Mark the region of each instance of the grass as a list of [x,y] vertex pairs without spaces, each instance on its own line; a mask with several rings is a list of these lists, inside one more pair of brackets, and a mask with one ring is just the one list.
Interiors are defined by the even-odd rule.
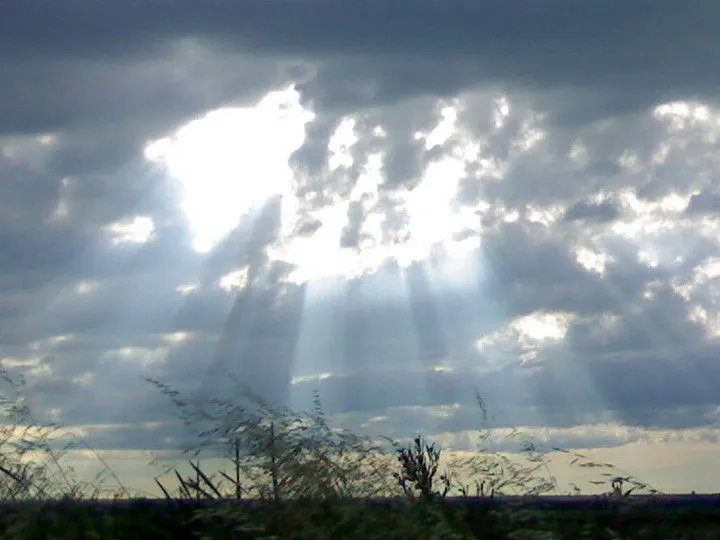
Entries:
[[[191,400],[160,380],[147,379],[168,398],[195,439],[183,449],[188,467],[181,471],[169,465],[155,481],[165,497],[167,505],[142,505],[138,493],[125,486],[95,452],[103,467],[93,483],[78,482],[73,470],[63,465],[62,457],[70,448],[89,447],[77,436],[58,448],[52,438],[63,431],[57,424],[38,424],[19,396],[20,386],[3,371],[1,375],[17,393],[2,402],[9,422],[0,439],[0,498],[5,501],[36,501],[38,505],[0,512],[0,538],[46,538],[49,530],[59,531],[55,537],[76,538],[338,538],[618,538],[620,533],[636,538],[665,536],[669,526],[680,532],[683,526],[669,523],[667,512],[648,521],[653,509],[629,504],[635,493],[659,494],[659,490],[607,463],[595,463],[582,454],[558,448],[549,449],[567,455],[573,465],[598,472],[597,484],[606,486],[608,504],[597,509],[559,512],[534,505],[538,495],[560,493],[550,469],[548,455],[535,441],[516,430],[509,435],[521,451],[513,457],[488,450],[491,434],[485,402],[477,395],[481,428],[476,451],[466,458],[441,459],[442,450],[419,433],[405,445],[389,439],[380,442],[330,425],[317,392],[312,410],[300,413],[267,402],[239,384],[237,400]],[[73,506],[77,502],[98,499],[107,480],[114,482],[114,498],[135,498],[139,505],[109,509]],[[219,457],[223,465],[212,471],[202,461]],[[510,495],[521,495],[516,504],[501,504]]]

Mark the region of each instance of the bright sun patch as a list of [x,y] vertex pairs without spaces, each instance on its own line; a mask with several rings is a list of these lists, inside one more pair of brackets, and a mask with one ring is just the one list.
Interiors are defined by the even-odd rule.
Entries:
[[[468,234],[479,230],[479,219],[473,208],[463,207],[457,201],[460,180],[467,174],[467,164],[477,159],[477,152],[463,152],[473,144],[472,138],[456,126],[457,108],[447,106],[440,110],[437,126],[426,133],[418,131],[414,138],[424,140],[426,150],[452,142],[445,155],[429,163],[412,189],[397,189],[383,201],[380,187],[386,182],[382,167],[387,156],[380,150],[365,155],[364,171],[354,184],[348,201],[335,201],[321,209],[311,211],[312,217],[322,224],[312,236],[288,238],[272,247],[268,252],[271,258],[284,260],[297,266],[288,279],[296,283],[337,275],[350,278],[373,273],[388,260],[394,260],[401,269],[427,258],[435,246],[443,246],[445,252],[456,263],[479,245],[477,234]],[[330,139],[328,170],[333,171],[353,164],[349,150],[357,141],[354,119],[344,118]],[[350,201],[360,203],[364,216],[359,227],[357,245],[341,248],[343,232],[347,224]],[[394,212],[399,221],[392,229],[387,226]],[[336,250],[329,250],[328,246],[336,246]]]
[[[425,259],[439,246],[457,264],[479,245],[479,218],[475,208],[461,205],[457,199],[460,180],[467,175],[468,165],[480,159],[480,146],[467,129],[458,125],[459,103],[441,103],[436,127],[414,135],[424,141],[426,150],[447,145],[444,154],[428,164],[413,188],[383,193],[381,186],[388,180],[383,169],[386,153],[381,149],[374,149],[362,158],[364,172],[355,180],[347,200],[332,199],[323,206],[314,207],[297,192],[306,180],[289,166],[289,157],[304,144],[306,124],[314,119],[314,114],[300,105],[300,94],[291,87],[266,95],[255,107],[216,110],[187,124],[172,135],[148,144],[145,154],[148,159],[161,163],[180,184],[182,194],[181,205],[192,233],[194,248],[199,252],[208,252],[239,224],[240,219],[279,194],[282,198],[282,233],[266,251],[270,259],[286,261],[296,267],[287,280],[299,283],[337,276],[350,278],[373,273],[388,260],[394,260],[401,268]],[[359,140],[356,117],[345,117],[339,122],[328,143],[327,172],[340,175],[354,164],[353,148]],[[319,224],[311,234],[293,235],[294,227],[302,213]],[[224,276],[221,288],[228,290],[242,289],[233,276]],[[509,116],[509,103],[498,102],[498,118]],[[383,126],[377,125],[372,132],[382,136]],[[350,214],[362,216],[351,223]],[[348,244],[347,237],[356,239]]]
[[476,342],[476,347],[486,358],[498,363],[509,361],[513,362],[518,358],[524,362],[534,361],[542,349],[561,343],[564,339],[569,327],[578,318],[575,314],[567,312],[542,312],[538,311],[512,320],[502,329],[481,336]]
[[268,93],[254,108],[229,108],[213,111],[181,128],[172,136],[155,141],[147,146],[145,154],[148,159],[162,163],[171,175],[182,184],[182,207],[194,236],[194,248],[200,252],[207,252],[237,226],[239,219],[275,195],[285,195],[292,192],[293,175],[288,163],[289,156],[302,145],[305,135],[304,126],[315,117],[299,103],[299,93],[291,87],[284,90]]

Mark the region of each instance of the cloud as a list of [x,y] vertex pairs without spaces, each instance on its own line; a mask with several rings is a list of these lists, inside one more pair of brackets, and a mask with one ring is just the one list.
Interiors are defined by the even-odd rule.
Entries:
[[[667,1],[572,3],[565,0],[538,2],[370,2],[278,4],[216,0],[211,7],[157,2],[91,5],[72,0],[59,7],[28,0],[4,9],[0,24],[6,53],[0,63],[5,83],[0,90],[0,314],[3,363],[14,373],[26,373],[29,396],[41,415],[86,428],[91,443],[108,448],[168,448],[183,435],[172,423],[145,429],[142,423],[167,421],[169,406],[142,377],[152,375],[201,397],[234,392],[222,369],[228,368],[264,395],[305,408],[317,387],[330,413],[357,426],[401,438],[411,429],[435,432],[451,442],[478,424],[473,390],[485,395],[490,409],[504,412],[499,426],[533,426],[558,443],[609,447],[658,437],[716,441],[708,434],[718,405],[713,389],[720,325],[718,286],[717,151],[716,73],[702,64],[717,42],[715,5],[706,1],[689,10]],[[236,191],[210,193],[214,201],[239,204],[236,226],[204,254],[193,249],[198,230],[183,209],[184,186],[165,166],[142,155],[148,144],[221,107],[255,107],[265,95],[294,83],[305,119],[303,139],[287,161],[289,184],[252,206],[249,186],[269,185],[263,174],[285,166],[283,154],[262,162],[264,145],[279,141],[279,134],[247,130],[245,144],[228,131],[216,135],[235,155],[257,158],[256,168],[228,178]],[[210,206],[202,219],[217,221],[220,215]]]
[[594,220],[602,222],[612,221],[620,215],[619,209],[611,203],[605,202],[596,204],[580,202],[567,209],[564,218],[569,221],[580,220]]
[[15,56],[9,55],[1,62],[9,83],[3,87],[0,111],[4,133],[13,134],[68,132],[75,134],[75,138],[66,144],[64,161],[78,160],[92,152],[92,159],[99,159],[101,152],[112,153],[128,152],[149,139],[179,126],[194,116],[225,104],[255,100],[270,86],[280,86],[289,79],[283,63],[213,52],[206,45],[181,40],[149,55],[129,55],[89,57],[85,54],[55,57],[34,55],[27,59],[20,50]]
[[720,194],[708,190],[694,195],[691,198],[686,211],[687,215],[710,214],[715,213],[720,206]]
[[[619,0],[608,0],[598,5],[570,3],[566,0],[510,5],[494,1],[439,4],[430,0],[389,6],[381,2],[351,2],[341,10],[328,1],[279,6],[255,0],[241,5],[224,0],[215,2],[212,9],[153,1],[138,7],[127,5],[90,6],[77,0],[59,8],[32,1],[6,9],[2,30],[11,60],[5,69],[12,84],[4,86],[2,103],[23,103],[22,124],[35,117],[35,129],[54,124],[120,112],[129,103],[166,111],[187,111],[188,105],[211,107],[230,97],[227,88],[263,87],[260,63],[228,69],[229,64],[199,62],[194,43],[213,43],[222,51],[218,57],[231,58],[230,52],[246,51],[257,58],[289,60],[291,66],[318,64],[318,77],[309,80],[307,90],[322,109],[363,107],[403,100],[414,95],[448,96],[475,86],[487,84],[522,90],[548,90],[544,103],[564,103],[554,114],[558,120],[575,122],[646,108],[656,103],[680,98],[713,99],[714,71],[703,68],[703,60],[717,39],[712,23],[718,9],[710,3],[682,10],[670,2],[643,1],[631,6]],[[172,70],[179,58],[157,65],[147,60],[169,54],[183,54],[196,70]],[[37,53],[50,50],[55,58],[72,60],[73,78],[65,66]],[[13,125],[17,109],[11,107],[0,116],[3,125]],[[26,76],[56,84],[35,84],[33,93],[26,93]],[[102,58],[114,59],[113,70],[105,69]],[[84,32],[77,32],[78,20],[89,21]],[[173,44],[185,39],[185,48],[178,53]],[[135,85],[141,78],[154,84]],[[214,82],[197,85],[198,80]]]

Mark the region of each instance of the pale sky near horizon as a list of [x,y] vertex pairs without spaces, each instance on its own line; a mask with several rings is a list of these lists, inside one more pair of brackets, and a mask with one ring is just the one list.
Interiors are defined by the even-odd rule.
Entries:
[[26,396],[37,417],[80,429],[92,447],[126,458],[123,467],[131,477],[145,463],[143,450],[171,451],[182,437],[167,401],[143,377],[159,378],[183,391],[208,396],[232,391],[220,371],[227,367],[262,395],[300,409],[310,406],[315,387],[336,420],[367,433],[406,438],[421,430],[450,448],[469,450],[468,431],[479,427],[474,391],[482,393],[498,428],[524,426],[548,446],[606,450],[666,491],[720,491],[720,474],[700,467],[720,456],[720,194],[718,32],[719,4],[707,0],[684,4],[668,0],[450,0],[160,1],[25,1],[0,3],[0,333],[0,356],[4,368],[27,379]]

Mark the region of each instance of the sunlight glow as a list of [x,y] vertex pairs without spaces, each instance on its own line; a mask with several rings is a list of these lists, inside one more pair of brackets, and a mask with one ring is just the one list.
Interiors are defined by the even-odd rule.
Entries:
[[455,131],[455,126],[457,119],[457,109],[451,106],[441,108],[441,120],[433,130],[428,133],[424,133],[420,132],[415,135],[415,139],[425,139],[425,149],[430,150],[438,146],[442,146],[452,135]]
[[191,294],[199,289],[199,284],[195,283],[188,283],[186,284],[182,284],[176,287],[176,291],[185,296]]
[[549,313],[543,312],[537,312],[526,316],[516,319],[511,323],[511,327],[521,336],[521,341],[534,344],[549,341],[558,341],[563,339],[566,333],[568,327],[574,318],[574,315],[566,312]]
[[633,239],[658,233],[677,229],[682,223],[677,217],[687,208],[692,194],[670,193],[655,203],[642,200],[631,190],[626,190],[618,193],[618,199],[627,211],[628,217],[617,221],[611,225],[611,231],[615,234],[629,239]]
[[578,317],[574,314],[567,312],[535,312],[528,315],[516,318],[508,322],[504,328],[481,336],[475,343],[477,349],[488,359],[492,359],[495,363],[507,361],[514,362],[519,358],[523,363],[535,360],[542,349],[551,345],[561,342],[564,338],[571,323]]
[[383,155],[378,153],[368,155],[366,164],[351,193],[351,200],[356,201],[360,201],[364,196],[366,199],[366,205],[377,202],[378,196],[378,188],[383,182],[382,168],[383,164]]
[[496,108],[493,115],[493,119],[494,125],[496,129],[501,129],[505,125],[506,121],[510,114],[510,104],[505,96],[501,96],[495,100],[495,104]]
[[117,244],[129,243],[134,244],[143,244],[148,242],[154,238],[155,228],[152,218],[145,216],[137,216],[131,220],[113,223],[106,228],[112,236],[112,243]]
[[48,339],[49,343],[53,346],[69,342],[76,338],[74,334],[61,334],[52,337]]
[[439,363],[432,367],[432,371],[439,373],[455,373],[456,369],[453,365],[453,362],[447,358],[440,361]]
[[166,347],[149,348],[145,347],[136,347],[130,346],[109,350],[102,354],[100,358],[100,363],[119,364],[145,368],[160,364],[164,364],[169,352]]
[[331,373],[326,372],[324,373],[310,375],[294,376],[291,380],[291,384],[295,385],[300,383],[313,382],[325,380],[337,376]]
[[41,364],[42,358],[38,356],[20,357],[13,357],[7,356],[0,359],[0,360],[4,368],[24,368],[28,367],[37,366]]
[[249,266],[245,266],[228,273],[221,277],[217,285],[223,290],[227,292],[238,291],[247,287],[249,278]]
[[271,258],[283,260],[293,263],[298,266],[289,277],[289,281],[299,284],[307,281],[327,278],[337,275],[342,275],[348,277],[362,274],[362,263],[352,250],[341,248],[341,237],[346,223],[349,201],[324,208],[312,213],[312,217],[323,223],[312,237],[296,237],[288,240],[287,244],[277,248],[272,247],[267,250]]
[[71,179],[68,177],[63,177],[60,182],[60,187],[56,205],[48,219],[48,222],[66,221],[70,215],[70,208],[66,193],[71,183]]
[[[387,261],[392,261],[402,268],[427,259],[435,249],[441,249],[448,256],[455,259],[454,265],[464,264],[461,260],[480,245],[481,220],[475,207],[462,205],[457,199],[460,181],[467,176],[469,164],[478,162],[482,141],[476,141],[468,130],[457,126],[459,104],[440,101],[439,117],[433,130],[415,133],[416,140],[424,140],[426,150],[447,144],[444,154],[429,163],[416,184],[391,191],[381,188],[386,182],[384,164],[386,157],[384,150],[369,152],[364,156],[363,172],[353,185],[348,200],[334,200],[323,207],[308,210],[309,217],[322,224],[311,236],[300,236],[282,239],[268,249],[269,258],[286,261],[296,266],[287,280],[296,284],[337,275],[352,278],[374,273]],[[355,118],[346,117],[339,124],[328,145],[330,171],[353,164],[349,151],[358,140]],[[356,239],[352,245],[343,245],[342,240],[348,227]],[[350,222],[348,211],[362,212],[362,218],[355,223]],[[509,104],[499,103],[500,113],[509,113]],[[383,126],[375,126],[372,132],[383,133]],[[359,203],[359,209],[350,206],[350,202]]]
[[164,164],[170,174],[182,184],[182,207],[194,236],[194,248],[199,252],[208,252],[232,230],[238,225],[240,219],[276,195],[292,196],[293,174],[288,164],[289,156],[302,145],[305,137],[305,124],[314,118],[314,114],[301,106],[299,93],[292,86],[286,89],[269,93],[254,108],[228,108],[213,111],[183,126],[172,136],[151,142],[145,149],[146,159]]
[[[491,178],[501,178],[507,165],[483,154],[484,143],[458,122],[461,102],[438,100],[437,123],[431,130],[414,134],[428,150],[444,145],[444,155],[433,160],[411,188],[389,191],[381,188],[385,183],[385,149],[375,149],[363,156],[363,173],[351,184],[349,199],[332,198],[323,206],[313,206],[313,199],[300,199],[296,190],[310,180],[288,167],[289,156],[304,143],[305,125],[316,117],[300,104],[300,94],[292,87],[268,94],[255,108],[217,110],[189,123],[170,136],[150,143],[146,148],[146,158],[163,164],[182,186],[182,207],[194,237],[193,245],[198,252],[207,252],[239,224],[240,220],[275,195],[282,196],[281,236],[265,249],[269,258],[289,263],[295,267],[286,281],[297,284],[339,275],[348,278],[374,273],[388,260],[403,268],[426,259],[438,247],[458,264],[480,246],[482,220],[478,208],[484,204],[466,205],[457,200],[461,180],[467,178],[471,163],[474,173]],[[356,117],[342,117],[328,143],[327,173],[355,165],[352,151],[359,139]],[[544,136],[535,117],[521,126],[520,150],[528,150]],[[561,216],[561,208],[529,208],[530,219],[549,226]],[[504,97],[494,102],[497,130],[510,114],[510,103]],[[292,235],[301,216],[320,224],[310,235]],[[246,286],[241,275],[225,275],[219,286],[228,291]],[[386,132],[381,124],[371,130],[378,137]],[[518,219],[512,210],[505,220]],[[177,289],[186,295],[191,289]]]
[[100,285],[100,283],[96,281],[90,281],[82,280],[76,284],[74,289],[77,294],[82,295],[88,294],[98,289]]
[[516,150],[525,151],[531,150],[533,148],[540,142],[546,138],[547,133],[535,125],[543,118],[539,116],[523,122],[520,132],[520,136],[512,145]]
[[576,260],[580,266],[588,271],[603,275],[607,265],[611,258],[607,254],[596,252],[584,247],[579,247],[576,251]]
[[416,260],[423,258],[433,244],[442,243],[452,237],[453,233],[462,229],[464,225],[472,227],[476,223],[462,223],[463,217],[452,211],[452,205],[457,193],[459,179],[463,176],[465,169],[464,163],[454,158],[449,157],[440,161],[430,164],[426,170],[424,180],[413,190],[407,195],[407,207],[410,220],[411,237],[408,243],[410,252],[409,256]]
[[720,289],[717,285],[717,281],[720,276],[720,257],[709,257],[694,267],[691,279],[674,278],[671,282],[672,290],[687,302],[687,319],[692,322],[701,325],[704,329],[708,338],[713,339],[720,337],[720,311],[717,306],[720,298]]
[[182,343],[186,341],[190,338],[190,333],[182,331],[173,332],[162,334],[162,340],[169,344],[177,344]]
[[671,131],[680,131],[699,124],[705,124],[713,120],[710,109],[705,105],[701,103],[693,101],[676,101],[659,105],[654,109],[653,114],[655,118],[664,120],[668,122]]
[[[405,229],[398,227],[395,232],[402,240],[398,242],[387,238],[384,225],[386,215],[374,207],[378,201],[378,187],[382,180],[380,170],[382,163],[379,155],[374,155],[368,164],[365,175],[358,182],[348,201],[338,203],[310,213],[323,224],[312,237],[296,237],[268,250],[269,257],[297,264],[298,268],[291,273],[289,281],[297,283],[339,275],[350,278],[375,272],[386,260],[394,260],[401,269],[427,258],[434,246],[443,246],[449,255],[461,258],[479,245],[479,236],[467,236],[468,231],[478,231],[479,217],[469,208],[463,211],[454,205],[459,183],[465,172],[465,162],[450,156],[430,164],[424,173],[422,181],[413,189],[399,193],[397,206],[407,218]],[[357,249],[340,247],[343,230],[347,225],[350,200],[363,200],[367,213],[361,229],[361,239]],[[328,246],[336,246],[336,250],[329,250]]]
[[720,257],[710,257],[694,269],[695,279],[695,283],[704,283],[710,280],[716,279],[720,277]]
[[526,205],[526,214],[528,222],[541,224],[546,227],[550,226],[560,219],[566,208],[562,205],[558,204],[544,207],[536,207],[532,205]]
[[328,150],[330,154],[328,166],[331,172],[341,167],[348,168],[353,165],[353,158],[350,152],[354,144],[359,140],[355,131],[356,120],[348,117],[343,119],[330,139],[328,145]]
[[710,311],[701,305],[696,304],[688,311],[688,320],[701,325],[705,330],[707,337],[712,338],[720,337],[720,313],[716,310]]

